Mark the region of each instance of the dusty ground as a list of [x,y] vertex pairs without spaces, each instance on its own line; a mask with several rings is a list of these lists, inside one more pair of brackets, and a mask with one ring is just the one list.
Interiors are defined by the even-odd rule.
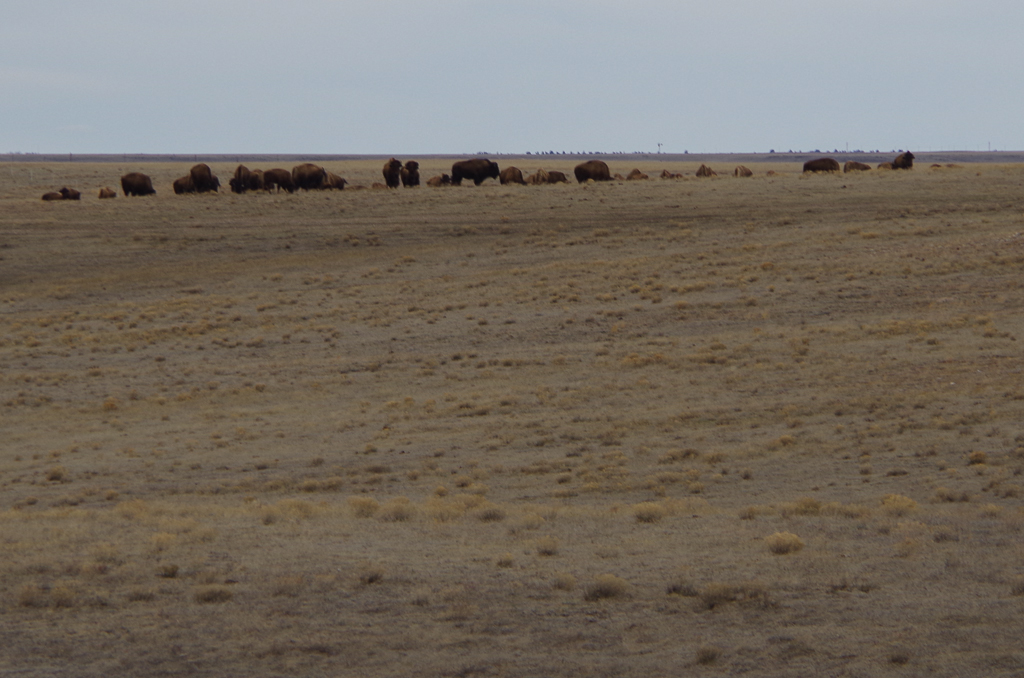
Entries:
[[[537,676],[729,675],[786,676],[1021,675],[1024,670],[1024,564],[1022,490],[1024,389],[1021,373],[1024,165],[989,165],[838,176],[801,176],[797,164],[759,164],[752,179],[695,179],[696,164],[623,161],[612,170],[682,171],[686,179],[577,186],[373,190],[284,195],[173,196],[169,183],[189,165],[3,164],[0,173],[0,675],[190,675]],[[158,196],[99,201],[95,191],[136,169],[153,175]],[[379,181],[378,161],[325,164],[354,183]],[[38,196],[66,185],[83,190],[82,202],[43,203]],[[521,167],[572,170],[572,163],[540,158]],[[422,168],[424,178],[448,169],[437,161]],[[214,165],[224,185],[234,166]]]

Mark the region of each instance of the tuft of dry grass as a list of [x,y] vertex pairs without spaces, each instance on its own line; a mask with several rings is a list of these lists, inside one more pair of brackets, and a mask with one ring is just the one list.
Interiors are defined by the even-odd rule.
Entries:
[[356,517],[363,518],[370,518],[380,509],[380,505],[378,501],[372,497],[358,496],[352,496],[347,499],[348,505]]
[[642,523],[655,523],[660,521],[666,516],[668,512],[664,505],[656,502],[643,502],[633,506],[631,510],[636,521]]
[[777,532],[767,537],[764,541],[770,552],[776,555],[783,555],[800,551],[805,545],[803,541],[795,534],[788,532]]
[[194,600],[198,603],[205,604],[230,602],[233,598],[233,591],[226,586],[214,585],[209,585],[198,588],[193,595]]
[[546,536],[536,539],[536,550],[539,555],[549,557],[557,555],[559,551],[559,543],[558,539],[552,536]]
[[593,583],[587,586],[584,591],[584,600],[593,602],[598,600],[611,599],[625,597],[629,592],[629,583],[624,579],[612,574],[602,574],[595,576]]
[[888,515],[895,517],[901,517],[917,510],[917,502],[910,498],[899,494],[887,494],[882,498],[881,503],[882,511]]
[[697,664],[706,665],[712,664],[718,660],[722,655],[722,650],[715,646],[707,645],[703,645],[696,650],[695,657]]

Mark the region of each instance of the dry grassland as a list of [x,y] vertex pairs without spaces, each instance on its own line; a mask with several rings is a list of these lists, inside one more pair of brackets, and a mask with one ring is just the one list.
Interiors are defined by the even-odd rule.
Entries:
[[[690,178],[582,186],[429,188],[270,195],[172,195],[170,182],[188,166],[0,165],[0,674],[23,676],[191,675],[532,676],[732,675],[783,676],[1021,675],[1024,670],[1024,385],[1021,374],[1024,167],[990,165],[839,176],[801,176],[796,165],[759,165],[752,179],[693,179],[695,165],[624,162],[611,170],[686,171]],[[100,201],[95,192],[132,169],[152,174],[158,196]],[[379,161],[325,164],[357,185],[379,181]],[[84,192],[82,202],[43,203],[38,196],[67,184]],[[447,169],[438,161],[421,168],[424,179]],[[223,184],[234,167],[217,165]]]

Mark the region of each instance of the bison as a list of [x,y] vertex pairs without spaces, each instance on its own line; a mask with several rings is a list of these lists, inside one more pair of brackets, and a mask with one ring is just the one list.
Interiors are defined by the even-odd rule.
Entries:
[[488,178],[498,179],[500,175],[498,164],[488,159],[479,158],[455,162],[452,167],[451,184],[460,186],[463,179],[472,179],[475,185],[479,186],[482,182]]
[[43,195],[42,198],[43,201],[51,201],[64,200],[64,195],[59,192],[48,192]]
[[590,160],[577,165],[574,169],[574,174],[579,184],[589,180],[598,181],[610,181],[612,177],[608,166],[604,161],[598,160]]
[[176,179],[172,183],[172,187],[175,194],[195,193],[196,189],[192,179],[191,175],[185,175]]
[[426,182],[428,186],[433,187],[451,186],[451,176],[445,173],[440,174],[442,175],[435,176],[431,178]]
[[561,183],[569,183],[567,176],[563,172],[554,170],[548,172],[548,183],[552,184]]
[[735,168],[734,171],[733,176],[739,178],[744,178],[753,176],[753,172],[748,168],[744,166],[740,165]]
[[510,166],[502,170],[499,176],[499,180],[502,185],[511,184],[518,184],[523,185],[526,183],[523,176],[522,172],[518,167]]
[[645,180],[649,179],[649,176],[638,169],[634,169],[626,176],[626,180]]
[[538,169],[535,173],[525,178],[525,183],[529,185],[540,185],[549,183],[549,177],[548,172],[542,169]]
[[913,163],[915,156],[909,151],[900,154],[893,160],[893,169],[904,169],[908,170],[913,168]]
[[411,160],[405,163],[400,172],[401,183],[405,187],[414,187],[420,185],[419,164],[417,161]]
[[236,169],[232,179],[229,180],[229,185],[232,192],[240,194],[245,192],[250,189],[250,183],[252,172],[246,167],[240,164]]
[[877,167],[877,169],[882,170],[890,170],[894,169],[893,162],[881,162]]
[[716,177],[717,173],[710,168],[703,164],[701,164],[696,173],[696,177]]
[[294,167],[291,173],[292,181],[295,189],[312,190],[317,190],[326,188],[327,172],[323,167],[310,163],[304,163]]
[[81,194],[78,190],[74,189],[70,189],[66,187],[62,187],[59,192],[64,200],[80,200]]
[[132,172],[121,177],[121,183],[122,189],[126,196],[144,196],[157,193],[153,187],[151,178],[147,175],[139,172]]
[[683,178],[683,173],[673,173],[666,169],[661,172],[660,178],[665,179],[678,179]]
[[328,171],[326,174],[326,179],[323,188],[329,189],[344,190],[347,180],[333,173]]
[[275,191],[285,190],[289,193],[293,193],[295,189],[295,185],[290,171],[284,169],[274,168],[263,172],[264,189],[268,191]]
[[870,165],[856,161],[846,161],[843,166],[843,172],[848,173],[854,171],[867,171],[871,169]]
[[803,166],[803,173],[816,172],[840,172],[840,166],[837,160],[830,158],[822,158],[808,161]]
[[116,192],[113,188],[105,187],[100,189],[98,196],[99,199],[105,199],[116,198]]
[[193,166],[190,170],[189,174],[194,191],[198,193],[215,192],[219,190],[220,184],[219,180],[212,172],[209,166],[204,163],[200,163]]
[[384,165],[382,174],[385,180],[385,183],[388,188],[396,188],[400,185],[402,165],[401,161],[391,157]]

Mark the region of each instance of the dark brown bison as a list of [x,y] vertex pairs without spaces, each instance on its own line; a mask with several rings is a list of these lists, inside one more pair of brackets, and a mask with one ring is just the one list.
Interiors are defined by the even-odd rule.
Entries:
[[347,184],[347,180],[333,173],[328,171],[323,188],[330,189],[343,190]]
[[64,200],[63,194],[59,192],[48,192],[43,195],[42,198],[43,201],[51,201]]
[[74,189],[70,189],[66,187],[62,187],[59,192],[62,196],[64,200],[80,200],[81,194],[78,190]]
[[116,192],[113,188],[105,187],[100,189],[98,196],[99,199],[105,199],[116,198]]
[[843,166],[843,172],[848,173],[854,171],[867,171],[871,169],[870,165],[856,161],[846,161]]
[[749,177],[753,176],[753,172],[748,168],[744,166],[740,165],[735,168],[734,171],[733,176],[738,178],[742,178]]
[[649,175],[640,171],[639,169],[634,169],[626,176],[626,180],[632,181],[639,180],[645,180],[649,179]]
[[538,169],[535,173],[525,178],[525,183],[529,185],[541,185],[550,183],[548,172],[542,169]]
[[449,174],[444,173],[442,174],[431,178],[426,182],[428,186],[433,187],[451,186],[451,178]]
[[882,170],[891,170],[894,168],[892,162],[883,162],[883,163],[878,164],[877,169]]
[[251,171],[245,166],[240,164],[236,169],[232,179],[229,180],[229,185],[232,192],[240,194],[250,190]]
[[482,182],[488,178],[498,179],[500,175],[498,164],[487,159],[478,158],[476,159],[458,161],[453,164],[452,169],[451,181],[453,185],[461,185],[462,179],[472,179],[475,185],[479,186]]
[[312,190],[318,190],[326,188],[327,171],[323,167],[310,163],[304,163],[294,167],[291,173],[292,181],[295,189]]
[[574,174],[579,184],[589,180],[598,181],[610,181],[612,177],[608,166],[604,161],[598,160],[590,160],[577,165],[574,169]]
[[175,179],[172,183],[172,187],[175,194],[195,193],[196,191],[191,175],[186,175]]
[[250,170],[248,185],[248,190],[264,190],[264,171],[257,169]]
[[499,176],[499,180],[502,185],[511,184],[525,184],[522,172],[518,167],[510,166],[502,170]]
[[812,172],[839,172],[841,168],[837,160],[830,158],[822,158],[808,161],[803,166],[803,172],[807,173]]
[[908,170],[913,168],[913,163],[915,156],[909,151],[897,155],[892,164],[894,169],[904,169]]
[[703,164],[697,169],[696,175],[698,177],[714,177],[718,174],[710,168]]
[[417,161],[411,160],[405,163],[400,172],[401,183],[405,187],[414,187],[420,185],[419,164]]
[[402,162],[394,158],[390,158],[384,165],[382,173],[385,180],[385,183],[388,188],[397,188],[401,182],[401,178]]
[[144,196],[157,193],[153,187],[151,178],[147,175],[139,172],[132,172],[121,177],[121,183],[122,189],[126,196]]
[[553,170],[548,172],[548,183],[552,184],[563,183],[569,183],[567,176],[562,172]]
[[193,166],[190,170],[189,174],[195,193],[218,192],[220,185],[219,180],[212,172],[209,166],[204,163],[200,163]]
[[291,173],[287,170],[277,168],[263,171],[264,189],[268,191],[276,191],[285,190],[289,193],[294,192],[295,188]]

